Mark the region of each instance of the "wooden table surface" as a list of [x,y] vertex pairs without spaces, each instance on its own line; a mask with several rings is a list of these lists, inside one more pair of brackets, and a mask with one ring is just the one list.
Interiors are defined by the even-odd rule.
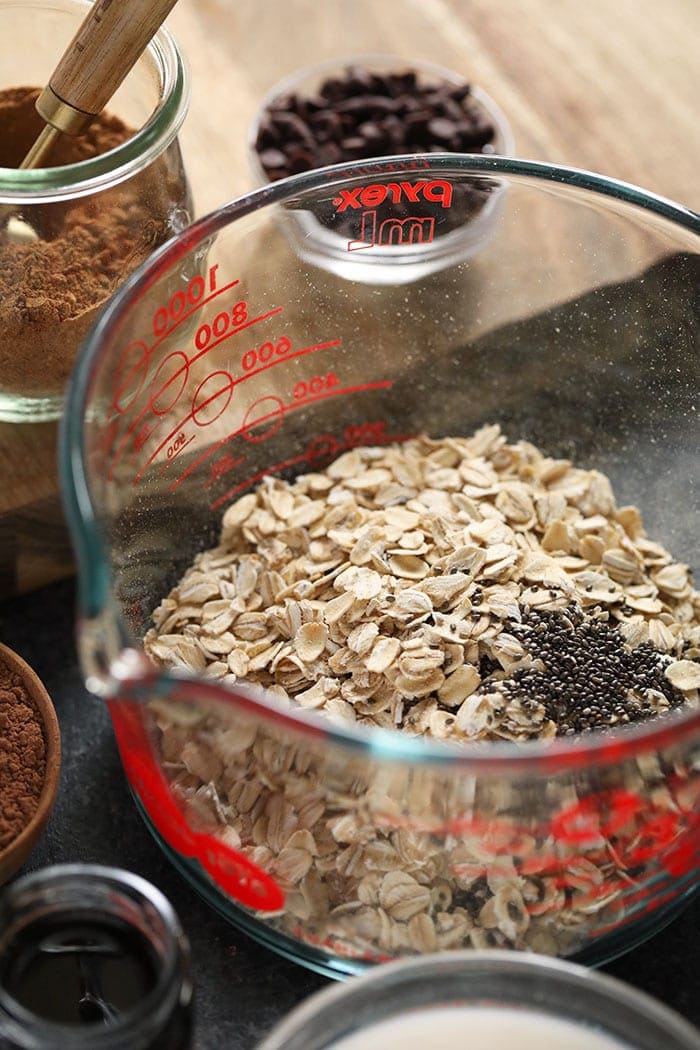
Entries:
[[518,156],[583,167],[637,184],[700,210],[700,128],[697,101],[700,96],[700,65],[697,60],[700,19],[699,0],[486,0],[180,0],[168,21],[188,58],[192,75],[192,104],[181,139],[200,212],[251,188],[246,153],[247,129],[263,95],[282,77],[312,63],[377,51],[440,63],[478,84],[500,104],[512,123]]
[[[265,93],[283,76],[320,61],[373,52],[435,62],[454,69],[490,93],[509,117],[515,135],[517,156],[583,167],[626,180],[700,210],[700,128],[697,117],[700,79],[696,42],[700,34],[699,0],[428,0],[180,0],[168,21],[188,59],[192,83],[191,107],[180,139],[199,215],[252,188],[247,159],[247,129]],[[55,472],[55,427],[0,424],[0,457],[6,484],[0,486],[0,596],[36,587],[70,571],[70,550],[62,528]]]

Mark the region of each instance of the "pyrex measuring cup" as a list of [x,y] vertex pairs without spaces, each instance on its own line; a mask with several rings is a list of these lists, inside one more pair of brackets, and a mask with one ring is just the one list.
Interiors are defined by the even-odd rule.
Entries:
[[[696,706],[623,732],[530,743],[460,746],[342,723],[282,704],[247,682],[204,678],[196,643],[183,637],[182,671],[154,669],[140,647],[151,613],[199,551],[215,545],[224,509],[265,478],[318,471],[344,450],[415,435],[468,435],[484,424],[499,423],[510,439],[527,438],[550,454],[609,474],[620,504],[638,503],[649,534],[686,562],[697,564],[697,325],[698,218],[682,208],[598,176],[521,161],[435,154],[329,169],[276,184],[222,208],[175,239],[124,285],[91,333],[71,384],[61,447],[64,494],[80,566],[80,650],[88,688],[108,700],[125,769],[143,816],[168,856],[220,913],[273,948],[329,974],[353,972],[372,961],[416,952],[499,945],[603,961],[635,944],[674,915],[697,885],[700,781],[700,713]],[[391,283],[391,269],[422,229],[426,251],[474,218],[453,205],[475,192],[500,198],[499,214],[479,251],[410,283]],[[394,232],[386,258],[378,241],[362,282],[315,267],[296,252],[299,214],[308,213],[341,233],[351,254],[379,207]],[[206,580],[181,600],[201,603],[210,597]],[[259,609],[263,600],[246,583],[246,600]],[[233,574],[227,592],[234,603],[241,583]]]

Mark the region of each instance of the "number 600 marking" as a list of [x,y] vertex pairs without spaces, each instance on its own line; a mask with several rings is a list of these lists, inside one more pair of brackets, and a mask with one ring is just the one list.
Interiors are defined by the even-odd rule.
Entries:
[[259,347],[250,349],[242,356],[241,367],[244,372],[249,372],[259,363],[268,363],[274,356],[281,357],[287,354],[291,347],[291,341],[286,337],[282,337],[276,344],[270,341],[262,343]]

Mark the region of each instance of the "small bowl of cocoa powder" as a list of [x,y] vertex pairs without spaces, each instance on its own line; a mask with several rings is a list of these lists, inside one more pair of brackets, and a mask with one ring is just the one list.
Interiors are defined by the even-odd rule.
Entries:
[[8,880],[25,862],[41,837],[54,803],[59,783],[61,749],[58,719],[49,694],[33,669],[9,647],[0,644],[0,885]]

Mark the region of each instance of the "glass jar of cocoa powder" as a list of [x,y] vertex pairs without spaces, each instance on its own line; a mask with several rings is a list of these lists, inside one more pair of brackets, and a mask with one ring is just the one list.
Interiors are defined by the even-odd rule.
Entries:
[[61,136],[40,170],[19,170],[18,166],[43,125],[33,104],[90,6],[85,0],[0,0],[0,36],[6,43],[0,53],[0,421],[36,422],[60,417],[64,388],[78,349],[105,301],[126,277],[160,244],[191,222],[192,201],[176,135],[187,112],[189,93],[188,78],[175,41],[165,28],[158,32],[105,110],[81,137]]

